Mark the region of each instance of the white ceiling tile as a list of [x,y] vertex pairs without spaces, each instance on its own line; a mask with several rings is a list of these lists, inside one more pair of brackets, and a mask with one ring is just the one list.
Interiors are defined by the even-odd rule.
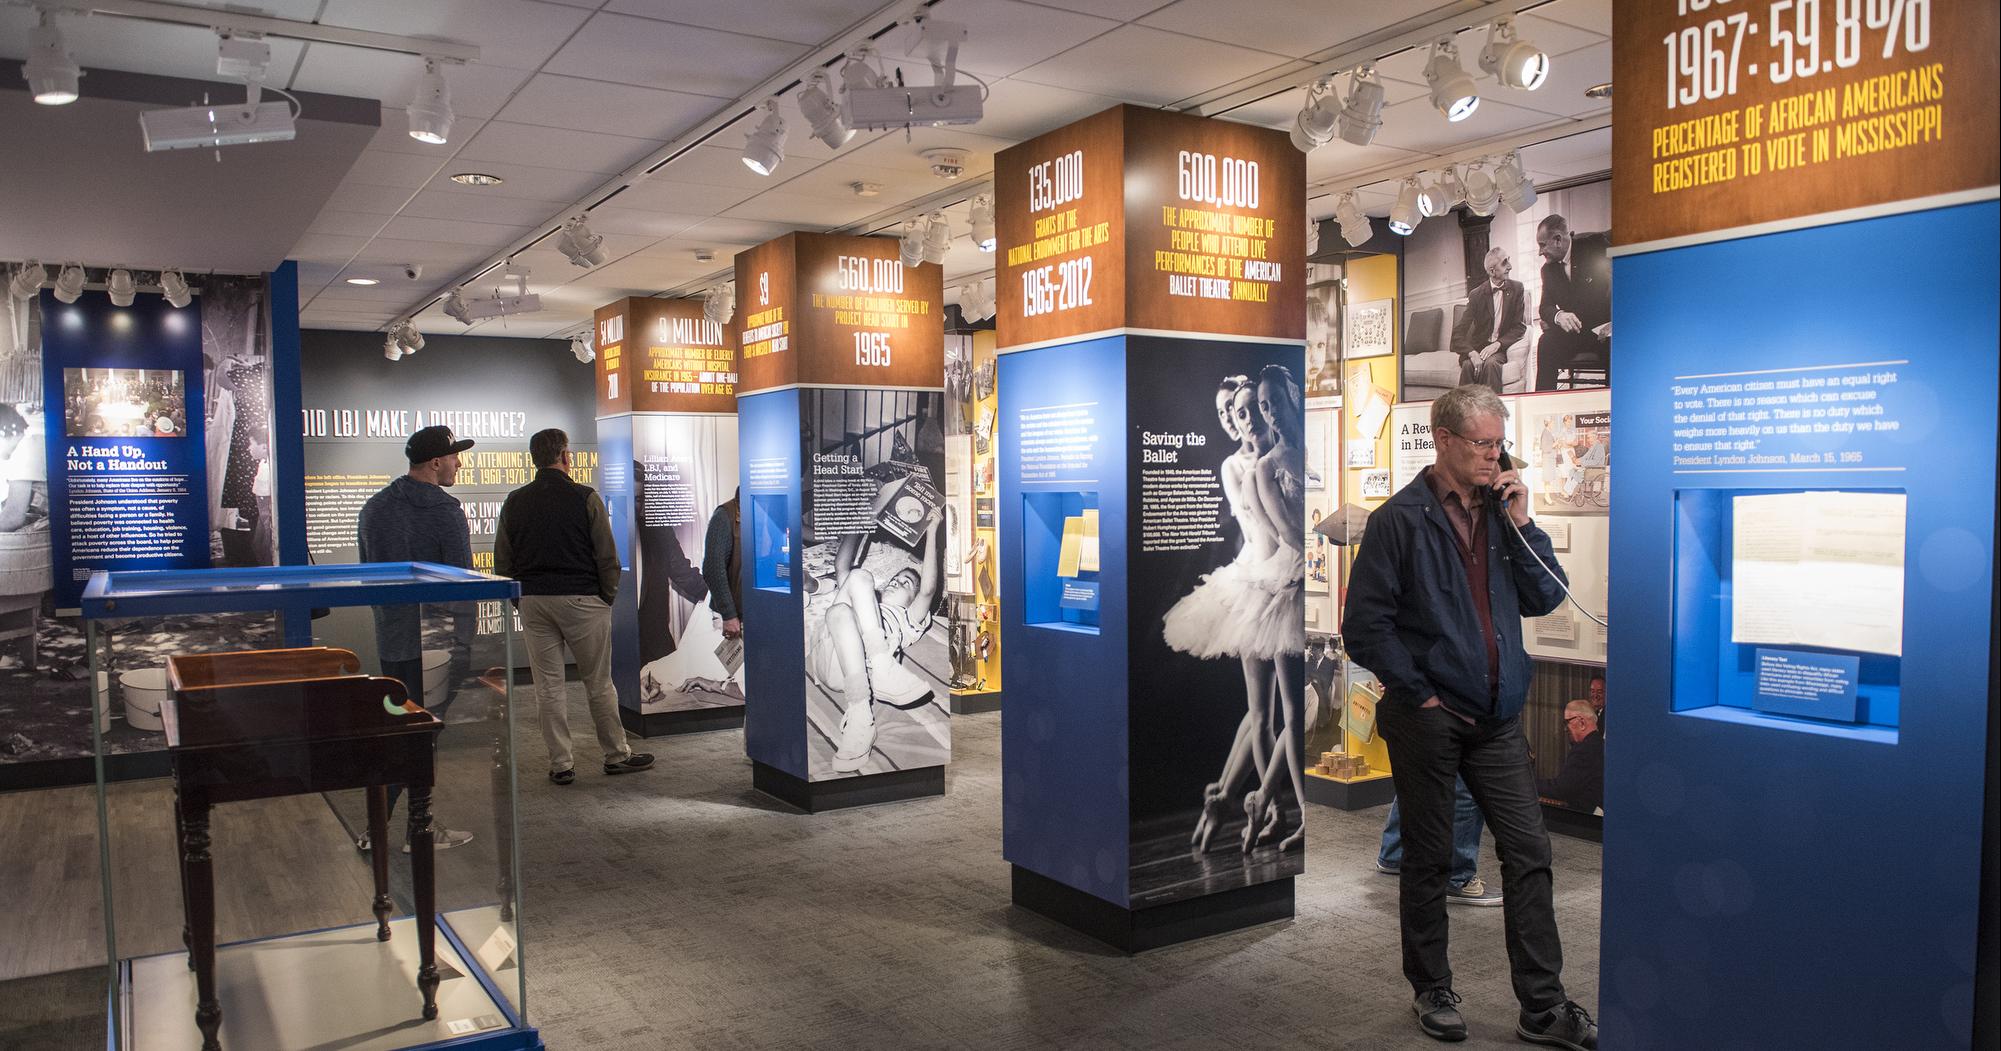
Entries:
[[542,166],[575,171],[611,174],[622,171],[658,148],[660,143],[651,140],[495,120],[491,122],[469,141],[458,155],[458,160],[531,161]]
[[[1549,55],[1556,56],[1596,44],[1608,43],[1608,37],[1570,24],[1542,17],[1543,9],[1538,9],[1533,13],[1519,16],[1516,21],[1517,34],[1520,39],[1532,43]],[[1485,47],[1485,34],[1467,36],[1464,40],[1468,45],[1477,38],[1480,44],[1467,47],[1467,54],[1477,65],[1478,50]]]
[[1320,0],[1180,0],[1139,19],[1140,24],[1295,57],[1304,57],[1324,51],[1434,6],[1437,0],[1404,0],[1400,3],[1330,4]]
[[402,215],[436,219],[471,221],[513,226],[555,225],[554,220],[563,207],[561,203],[484,195],[472,192],[454,192],[438,190],[426,190],[416,195],[403,210]]
[[[943,0],[929,12],[937,20],[966,24],[969,34],[959,53],[959,68],[991,78],[1003,77],[1049,58],[1085,40],[1119,27],[1118,21],[1010,0]],[[921,35],[915,27],[900,27],[877,43],[885,62],[902,66],[906,83],[931,83],[931,73],[923,52],[906,57]]]
[[840,226],[881,210],[884,206],[880,199],[870,200],[855,199],[845,203],[826,198],[787,193],[773,190],[727,209],[723,217],[753,219],[786,224],[796,229],[811,230],[826,230]]
[[[601,173],[575,171],[498,161],[458,159],[442,168],[428,184],[426,189],[482,197],[520,198],[568,205],[609,180]],[[469,186],[452,180],[451,175],[470,172],[498,176],[502,184],[490,186]]]
[[389,217],[381,214],[351,212],[330,208],[321,210],[308,229],[308,233],[325,234],[364,238],[374,236],[382,227]]
[[881,6],[880,0],[613,0],[602,8],[607,11],[805,44],[818,44],[863,19]]
[[1384,167],[1419,162],[1425,154],[1374,144],[1368,147],[1357,147],[1338,139],[1307,154],[1307,181],[1310,186],[1334,180],[1339,181],[1346,174],[1380,169]]
[[[290,89],[376,99],[391,107],[404,107],[412,100],[423,73],[423,61],[415,56],[314,43],[308,50],[291,82]],[[452,108],[458,117],[487,118],[493,116],[515,90],[530,76],[528,71],[476,63],[448,67],[445,72]],[[455,127],[452,138],[459,140],[463,134]]]
[[326,11],[318,20],[325,24],[380,32],[435,38],[480,47],[479,64],[528,70],[540,67],[588,16],[585,11],[524,0],[425,0],[417,4],[404,0],[327,0]]
[[1170,104],[1285,64],[1280,56],[1129,24],[1098,37],[1017,74],[1018,79],[1153,104]]
[[345,178],[358,182],[416,190],[431,180],[448,156],[443,154],[432,155],[370,150],[365,150],[356,160]]
[[786,224],[745,218],[721,217],[708,220],[690,229],[668,242],[663,242],[648,250],[646,254],[696,247],[755,246],[790,232],[794,228]]
[[656,176],[625,191],[615,199],[621,206],[663,212],[717,214],[731,206],[754,197],[759,189],[747,187],[734,188],[681,182]]
[[[598,233],[632,235],[655,238],[669,237],[684,231],[707,217],[699,214],[671,213],[607,204],[592,210],[588,215],[590,227]],[[621,194],[616,200],[622,201],[626,195]]]
[[356,257],[356,262],[408,264],[423,266],[431,278],[448,279],[450,270],[463,268],[481,260],[488,253],[487,249],[476,246],[376,237]]
[[985,103],[983,119],[968,130],[1010,142],[1024,141],[1119,104],[1121,99],[1013,79],[994,82]]
[[369,237],[339,235],[309,232],[301,237],[293,247],[290,258],[326,262],[345,262],[368,245]]
[[1587,30],[1609,39],[1612,33],[1612,0],[1557,0],[1551,3],[1535,8],[1535,17],[1557,21]]
[[531,226],[504,225],[401,215],[391,220],[379,236],[386,238],[440,242],[450,244],[497,247],[512,241],[531,230]]
[[1054,7],[1122,21],[1130,21],[1165,6],[1169,0],[1036,0],[1040,6]]
[[1462,122],[1449,122],[1425,97],[1384,108],[1383,125],[1376,138],[1375,144],[1428,153],[1444,153],[1469,143],[1482,141],[1522,129],[1550,123],[1555,119],[1546,114],[1483,97],[1478,109]]
[[500,120],[664,140],[674,137],[724,104],[713,97],[540,73],[530,80],[499,114]]
[[1561,138],[1525,147],[1519,151],[1524,165],[1540,179],[1564,178],[1610,170],[1611,130],[1607,128]]
[[[845,202],[873,200],[877,209],[893,202],[931,192],[944,185],[932,174],[909,167],[887,168],[861,163],[859,154],[857,159],[831,161],[785,182],[776,188],[784,192]],[[852,188],[855,182],[873,183],[880,188],[878,198],[860,198]]]
[[733,100],[807,52],[803,45],[602,12],[594,16],[542,69],[546,72],[710,95]]

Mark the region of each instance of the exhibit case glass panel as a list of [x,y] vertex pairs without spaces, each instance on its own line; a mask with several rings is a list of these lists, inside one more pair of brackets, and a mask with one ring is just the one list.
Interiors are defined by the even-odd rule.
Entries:
[[[518,583],[469,570],[423,563],[96,573],[82,596],[88,660],[95,674],[127,625],[229,620],[254,627],[229,633],[215,649],[177,651],[164,658],[158,699],[169,777],[122,781],[106,777],[106,735],[96,734],[97,810],[109,991],[109,1046],[114,1050],[316,1047],[395,1049],[416,1047],[539,1048],[526,1019],[526,978],[520,934],[513,689],[526,673],[513,673]],[[360,618],[328,615],[343,606],[369,609]],[[474,640],[490,634],[501,642],[493,652]]]

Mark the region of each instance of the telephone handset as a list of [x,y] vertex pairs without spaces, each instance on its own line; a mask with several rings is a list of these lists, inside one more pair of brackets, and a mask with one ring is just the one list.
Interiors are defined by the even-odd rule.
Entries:
[[[1509,453],[1501,453],[1499,467],[1501,471],[1512,470],[1519,472],[1528,466],[1527,462],[1520,459]],[[1503,495],[1503,486],[1496,484],[1487,487],[1487,495],[1499,505],[1505,507],[1506,499]]]

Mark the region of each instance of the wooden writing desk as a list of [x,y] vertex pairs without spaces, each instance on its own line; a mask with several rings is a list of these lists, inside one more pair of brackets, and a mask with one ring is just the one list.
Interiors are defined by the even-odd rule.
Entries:
[[169,695],[161,708],[175,789],[185,923],[183,934],[197,983],[196,1023],[202,1034],[204,1051],[218,1051],[221,1008],[216,996],[213,864],[210,854],[209,810],[215,804],[354,788],[367,788],[378,940],[387,940],[393,906],[388,889],[387,785],[407,785],[409,836],[420,965],[417,978],[426,1020],[436,1018],[435,891],[431,811],[436,737],[443,725],[436,716],[409,701],[401,681],[359,674],[360,662],[350,650],[313,647],[179,656],[168,660]]

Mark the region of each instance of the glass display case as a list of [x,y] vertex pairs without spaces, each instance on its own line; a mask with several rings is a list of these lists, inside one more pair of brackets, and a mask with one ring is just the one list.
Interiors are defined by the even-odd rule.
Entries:
[[[96,733],[97,803],[113,1051],[281,1047],[534,1049],[542,1045],[528,1021],[520,930],[513,703],[516,583],[469,570],[422,563],[360,565],[97,573],[82,596],[87,655],[94,678],[124,625],[223,618],[236,627],[214,651],[170,653],[153,677],[170,776],[150,781],[106,778],[106,737]],[[328,617],[340,607],[366,607],[370,616]]]

